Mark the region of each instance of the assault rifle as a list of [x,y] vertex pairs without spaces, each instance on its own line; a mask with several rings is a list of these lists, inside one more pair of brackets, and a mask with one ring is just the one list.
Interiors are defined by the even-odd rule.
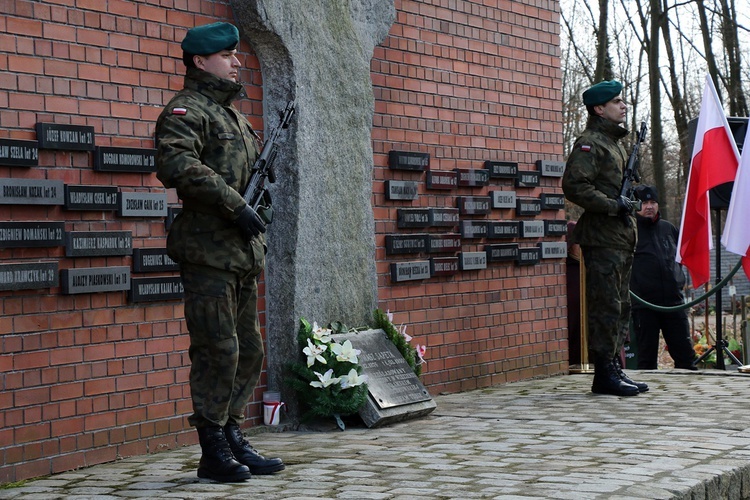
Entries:
[[266,189],[265,183],[266,177],[271,184],[276,181],[273,166],[277,153],[278,141],[281,130],[288,128],[293,114],[295,110],[295,104],[294,100],[290,100],[282,114],[280,123],[277,127],[273,128],[268,138],[265,143],[259,156],[254,163],[252,176],[243,196],[245,200],[264,220],[267,224],[271,222],[272,212],[269,207],[264,207],[259,211],[265,197]]
[[[640,200],[636,200],[634,196],[634,184],[640,183],[640,177],[638,173],[638,169],[639,157],[638,159],[640,145],[645,139],[647,129],[646,122],[643,121],[627,163],[624,173],[620,192],[620,196],[632,201],[636,211],[641,210],[641,204]],[[625,219],[628,220],[629,214],[625,214]]]

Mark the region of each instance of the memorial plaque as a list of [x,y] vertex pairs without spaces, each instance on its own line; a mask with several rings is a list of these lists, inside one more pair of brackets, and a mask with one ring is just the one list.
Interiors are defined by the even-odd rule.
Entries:
[[521,237],[526,238],[537,238],[545,236],[544,228],[544,221],[540,220],[535,220],[531,221],[521,221]]
[[165,229],[169,230],[172,224],[177,216],[182,210],[181,205],[176,207],[168,207],[167,212],[167,216],[165,220]]
[[519,171],[518,176],[515,183],[516,187],[536,187],[540,185],[540,173],[537,171]]
[[133,272],[157,272],[174,271],[179,270],[179,265],[168,256],[166,248],[137,248],[133,250]]
[[519,248],[519,254],[518,258],[516,262],[517,265],[532,265],[538,263],[540,259],[541,255],[541,249],[538,247],[527,247],[523,248]]
[[459,270],[459,257],[434,257],[430,259],[430,271],[432,277],[445,276],[457,274]]
[[485,186],[489,184],[489,170],[483,169],[462,169],[458,168],[454,170],[458,176],[458,186],[470,187]]
[[430,160],[430,156],[428,153],[399,151],[392,151],[389,152],[389,168],[397,170],[423,171],[429,168]]
[[564,195],[560,194],[547,194],[543,193],[540,197],[541,207],[542,210],[557,210],[565,208],[565,199]]
[[518,176],[518,162],[490,161],[485,161],[484,166],[488,171],[491,178],[503,178],[516,179]]
[[541,175],[547,177],[562,177],[564,173],[565,169],[565,162],[548,160],[537,160],[537,165],[539,169]]
[[458,186],[458,174],[453,171],[449,172],[439,171],[428,171],[426,175],[426,188],[431,189],[452,190]]
[[430,218],[430,226],[435,227],[456,227],[459,223],[459,210],[456,208],[429,208]]
[[464,271],[469,270],[478,270],[487,268],[487,252],[462,252],[459,256],[459,268]]
[[50,288],[58,286],[58,262],[36,262],[34,263],[0,264],[0,290],[4,291],[13,290],[21,290]]
[[63,244],[64,226],[64,222],[0,222],[0,248],[17,248],[50,247],[60,246]]
[[485,246],[485,251],[489,262],[494,262],[517,261],[519,253],[519,248],[518,244],[494,244]]
[[412,254],[426,252],[427,248],[427,234],[405,234],[403,235],[386,235],[385,239],[386,251],[386,255],[407,254]]
[[461,239],[460,234],[428,234],[428,253],[455,252],[461,250]]
[[488,221],[483,221],[465,220],[460,222],[460,232],[462,238],[483,238],[487,237],[488,233]]
[[385,182],[385,194],[387,200],[415,200],[418,196],[418,184],[414,181],[402,181],[390,180]]
[[540,199],[536,198],[517,198],[516,213],[519,216],[526,216],[537,215],[541,214],[541,203]]
[[60,271],[60,280],[62,293],[68,295],[72,294],[91,293],[118,291],[126,291],[130,289],[130,268],[126,266],[117,266],[115,267],[83,268],[78,268],[64,269]]
[[64,202],[64,185],[63,181],[34,179],[4,178],[0,180],[0,204],[29,205],[62,205]]
[[184,288],[180,276],[173,276],[171,277],[160,277],[132,278],[129,294],[129,301],[134,303],[160,301],[179,299],[184,298]]
[[500,239],[517,238],[520,234],[518,221],[489,221],[488,239]]
[[491,191],[490,194],[492,201],[492,208],[496,209],[511,208],[516,208],[516,191]]
[[67,210],[87,210],[106,211],[118,209],[118,188],[114,186],[80,185],[65,185],[64,190],[64,205]]
[[563,220],[544,220],[545,226],[545,236],[556,236],[567,235],[567,221]]
[[135,172],[150,173],[156,171],[155,161],[156,149],[138,148],[110,147],[102,147],[100,146],[95,148],[94,161],[94,170],[98,171],[115,172]]
[[540,242],[538,245],[541,250],[541,259],[558,258],[567,258],[567,242]]
[[397,228],[424,228],[430,226],[430,218],[429,209],[397,209]]
[[340,343],[349,340],[354,348],[360,350],[358,359],[363,375],[367,376],[368,393],[381,409],[430,400],[430,396],[402,355],[383,330],[368,330],[366,331],[332,335],[333,339]]
[[0,165],[7,166],[16,166],[25,167],[38,166],[38,141],[6,139],[0,139]]
[[120,192],[118,199],[118,216],[125,217],[167,217],[167,193],[163,191],[161,192]]
[[459,196],[457,199],[457,203],[460,214],[469,215],[482,215],[491,213],[491,198],[488,196]]
[[426,260],[424,261],[416,261],[391,263],[390,267],[391,271],[391,281],[396,283],[408,281],[428,279],[431,277],[430,272],[430,262]]
[[36,123],[36,130],[38,145],[39,149],[47,149],[73,151],[93,151],[95,148],[94,139],[95,135],[93,126],[47,123]]
[[132,254],[132,233],[129,231],[73,231],[65,233],[65,257],[94,256],[123,256]]

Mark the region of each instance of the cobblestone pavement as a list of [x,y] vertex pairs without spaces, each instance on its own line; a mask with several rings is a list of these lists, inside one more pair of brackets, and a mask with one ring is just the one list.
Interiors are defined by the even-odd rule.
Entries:
[[591,375],[579,374],[510,384],[469,392],[434,397],[438,408],[427,417],[374,429],[350,425],[346,431],[304,432],[268,432],[251,435],[251,441],[261,452],[284,458],[288,469],[274,476],[257,476],[240,484],[220,484],[196,478],[196,469],[201,451],[195,446],[127,459],[27,482],[12,488],[0,489],[0,499],[218,498],[289,499],[455,499],[485,498],[506,499],[734,499],[750,497],[750,376],[734,372],[661,370],[644,372],[629,371],[630,377],[650,383],[651,391],[629,398],[594,395],[590,392]]

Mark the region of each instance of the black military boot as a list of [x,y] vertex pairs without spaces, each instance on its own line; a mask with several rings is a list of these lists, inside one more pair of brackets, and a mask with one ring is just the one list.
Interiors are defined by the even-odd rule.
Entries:
[[251,473],[255,475],[268,475],[285,469],[285,466],[280,458],[266,458],[258,453],[245,439],[241,430],[237,424],[229,423],[223,427],[226,438],[237,461],[248,467]]
[[620,396],[636,396],[639,392],[637,387],[622,381],[612,360],[596,360],[594,364],[595,370],[591,391],[596,394],[606,394]]
[[620,356],[615,356],[613,360],[614,365],[621,380],[626,383],[632,385],[636,386],[640,392],[647,392],[649,389],[648,384],[640,382],[636,382],[629,378],[625,373],[622,366]]
[[248,467],[235,460],[222,428],[218,426],[214,427],[197,428],[202,453],[197,474],[199,478],[211,479],[220,482],[239,482],[250,478],[251,474]]

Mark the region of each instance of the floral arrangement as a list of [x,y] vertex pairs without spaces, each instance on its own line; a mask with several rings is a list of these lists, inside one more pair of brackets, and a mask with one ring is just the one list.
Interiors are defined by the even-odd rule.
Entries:
[[287,379],[287,383],[298,392],[300,400],[307,409],[302,418],[307,420],[317,417],[334,417],[341,431],[345,428],[341,417],[356,413],[366,400],[367,394],[366,375],[362,375],[358,357],[361,351],[354,349],[349,339],[342,343],[336,342],[332,337],[334,333],[346,333],[346,327],[340,323],[333,323],[327,328],[321,328],[315,323],[311,324],[303,318],[297,335],[300,346],[304,346],[302,350],[304,361],[290,365],[290,371],[296,376]]
[[425,362],[426,347],[419,344],[413,346],[409,343],[413,338],[406,333],[406,325],[402,325],[397,329],[393,323],[393,314],[389,311],[384,313],[378,308],[374,313],[374,318],[375,328],[382,329],[398,349],[417,376],[421,375],[422,366]]

